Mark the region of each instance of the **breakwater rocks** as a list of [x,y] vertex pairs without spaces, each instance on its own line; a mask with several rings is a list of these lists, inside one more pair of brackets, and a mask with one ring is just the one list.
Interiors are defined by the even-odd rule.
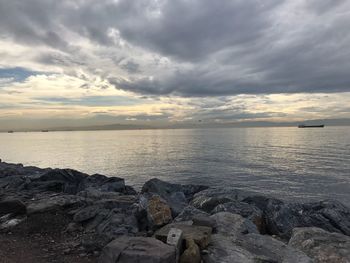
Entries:
[[[206,186],[172,184],[156,179],[151,179],[144,184],[141,191],[137,192],[120,178],[103,176],[98,174],[89,175],[70,169],[44,169],[0,162],[0,240],[9,238],[9,235],[16,235],[16,240],[21,239],[43,244],[47,255],[44,261],[40,261],[40,254],[32,262],[99,262],[104,263],[127,262],[179,262],[183,263],[216,262],[279,262],[283,263],[308,262],[350,262],[350,209],[341,203],[333,200],[327,200],[309,203],[287,203],[277,199],[260,194],[229,188],[210,188]],[[17,256],[8,254],[2,250],[0,241],[0,256],[5,259]],[[28,256],[24,262],[31,262]]]

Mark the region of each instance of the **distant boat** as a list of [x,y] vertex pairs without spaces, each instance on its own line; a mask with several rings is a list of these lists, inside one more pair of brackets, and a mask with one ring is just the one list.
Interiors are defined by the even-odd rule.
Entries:
[[9,131],[7,132],[9,133],[13,133],[15,132],[11,130]]
[[48,130],[43,130],[40,132],[48,132]]
[[323,123],[322,125],[307,125],[301,124],[303,125],[298,125],[298,128],[324,128],[324,127]]

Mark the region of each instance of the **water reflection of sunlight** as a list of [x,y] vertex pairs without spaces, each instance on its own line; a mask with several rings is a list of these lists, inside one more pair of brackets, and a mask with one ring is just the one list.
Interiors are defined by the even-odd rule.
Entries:
[[291,128],[208,129],[188,130],[145,130],[123,131],[27,133],[0,134],[0,156],[4,161],[17,162],[44,167],[69,167],[90,173],[101,173],[111,176],[121,176],[130,184],[139,186],[152,177],[156,177],[173,182],[206,184],[214,186],[232,186],[284,196],[286,192],[289,196],[309,197],[329,194],[350,200],[350,134],[346,128],[303,129]]

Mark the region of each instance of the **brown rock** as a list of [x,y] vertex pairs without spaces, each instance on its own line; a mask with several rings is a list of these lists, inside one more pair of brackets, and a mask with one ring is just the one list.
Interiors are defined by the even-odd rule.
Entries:
[[165,201],[163,201],[160,197],[155,195],[150,198],[148,202],[147,211],[148,218],[151,223],[155,226],[162,226],[172,221],[172,216],[170,208]]
[[180,258],[180,263],[200,263],[201,261],[200,250],[198,246],[194,241],[193,239],[187,239],[186,242],[186,249]]

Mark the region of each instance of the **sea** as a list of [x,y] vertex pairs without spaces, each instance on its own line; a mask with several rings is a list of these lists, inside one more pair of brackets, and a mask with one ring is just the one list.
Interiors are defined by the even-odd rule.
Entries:
[[216,187],[232,187],[256,192],[294,201],[304,200],[309,201],[328,199],[335,199],[350,205],[350,127],[333,127],[302,129],[294,127],[266,128],[233,128],[145,130],[89,131],[33,132],[0,133],[0,157],[3,161],[41,167],[70,168],[90,174],[96,173],[124,178],[127,184],[139,189],[148,180],[155,177],[169,182],[185,184],[201,184]]

